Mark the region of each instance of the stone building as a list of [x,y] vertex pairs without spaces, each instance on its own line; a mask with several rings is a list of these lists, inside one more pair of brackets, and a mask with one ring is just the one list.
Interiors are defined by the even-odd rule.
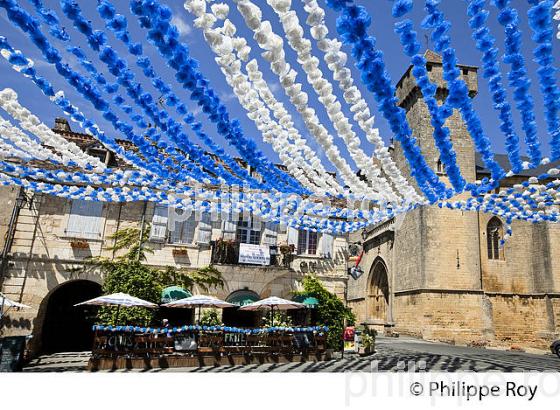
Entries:
[[[560,260],[557,256],[560,249],[560,227],[554,224],[532,224],[516,221],[512,224],[513,235],[501,249],[499,242],[503,235],[504,221],[485,213],[465,212],[434,207],[424,207],[351,236],[350,242],[362,242],[364,253],[360,265],[364,273],[358,280],[348,279],[347,301],[360,320],[382,331],[416,335],[424,338],[454,342],[509,346],[514,345],[547,348],[560,331]],[[409,123],[427,161],[444,181],[448,182],[432,137],[433,130],[428,109],[409,69],[397,84],[397,95],[400,105],[406,110]],[[459,113],[455,112],[447,121],[460,170],[468,182],[490,176],[475,151],[473,142]],[[429,77],[438,85],[437,98],[441,102],[448,93],[442,77],[441,57],[429,50],[426,54]],[[477,67],[459,66],[473,99],[477,93]],[[544,167],[504,179],[500,187],[508,187],[546,171]],[[396,144],[393,156],[405,174],[410,175],[401,150]],[[496,159],[507,170],[508,161],[506,155],[497,155]]]
[[[72,307],[75,303],[100,295],[103,276],[99,270],[83,269],[85,259],[94,256],[115,257],[114,252],[107,249],[114,243],[109,237],[120,229],[131,227],[151,227],[149,246],[155,251],[147,254],[147,264],[158,267],[171,266],[191,270],[212,265],[222,273],[225,284],[223,288],[212,289],[211,294],[235,304],[272,296],[291,298],[306,273],[315,273],[328,288],[343,298],[346,278],[346,238],[294,230],[276,225],[244,220],[235,221],[208,220],[194,215],[185,221],[176,223],[174,230],[170,230],[167,209],[153,203],[142,202],[124,203],[106,203],[66,199],[37,193],[20,192],[18,188],[6,187],[1,191],[0,223],[3,254],[0,276],[1,291],[8,297],[29,305],[31,309],[13,311],[4,320],[3,335],[32,334],[31,349],[34,353],[56,349],[88,348],[92,318],[88,310],[79,310]],[[112,166],[122,166],[112,153],[105,150],[88,135],[72,132],[66,120],[57,119],[54,130],[89,153],[97,156]],[[264,265],[255,265],[239,262],[240,243],[257,245],[271,254],[270,261],[263,261]],[[278,249],[283,244],[293,244],[296,252],[288,259],[283,260]],[[233,249],[233,257],[220,254],[215,244],[221,240],[226,241]],[[71,340],[68,335],[69,328],[73,336],[84,334],[84,340]],[[231,313],[227,317],[231,324],[240,319],[247,322]],[[18,193],[21,200],[16,208]],[[121,144],[131,144],[121,140]]]

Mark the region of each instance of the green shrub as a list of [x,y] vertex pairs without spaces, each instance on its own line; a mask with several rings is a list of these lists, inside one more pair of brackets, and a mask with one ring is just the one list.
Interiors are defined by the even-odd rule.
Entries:
[[336,350],[341,350],[343,347],[342,337],[345,318],[348,326],[355,323],[355,317],[351,310],[345,306],[344,302],[334,294],[328,291],[317,277],[308,274],[303,280],[303,291],[296,293],[315,297],[319,302],[316,308],[317,314],[317,321],[319,325],[324,325],[329,327],[329,331],[327,337],[327,347]]

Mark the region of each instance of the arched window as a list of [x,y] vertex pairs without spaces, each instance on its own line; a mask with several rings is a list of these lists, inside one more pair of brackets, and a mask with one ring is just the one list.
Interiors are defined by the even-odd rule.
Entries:
[[446,168],[444,164],[442,162],[439,158],[436,164],[436,173],[441,174],[445,174],[446,172]]
[[497,260],[501,259],[501,254],[499,245],[500,241],[503,237],[503,225],[499,218],[494,217],[488,222],[487,229],[487,239],[488,259]]

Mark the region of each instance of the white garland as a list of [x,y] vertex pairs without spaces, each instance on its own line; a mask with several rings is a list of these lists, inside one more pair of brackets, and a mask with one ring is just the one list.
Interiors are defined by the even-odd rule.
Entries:
[[[296,12],[290,9],[290,1],[274,0],[266,0],[278,16],[288,40],[288,43],[297,55],[299,63],[307,75],[307,80],[312,86],[320,102],[325,108],[328,116],[337,131],[338,136],[342,138],[346,145],[351,157],[364,175],[368,178],[374,188],[390,201],[398,201],[399,199],[386,179],[381,174],[380,170],[364,152],[360,147],[360,140],[354,131],[348,119],[341,110],[341,105],[333,92],[333,86],[323,75],[319,67],[319,60],[311,54],[311,42],[303,36],[303,29],[300,24]],[[361,109],[356,115],[363,115]]]
[[89,165],[93,166],[95,172],[103,172],[106,167],[99,159],[86,154],[76,145],[72,143],[55,133],[28,110],[18,102],[18,97],[15,91],[9,88],[0,91],[0,107],[6,111],[12,118],[19,122],[21,128],[37,136],[44,145],[52,148],[61,154],[64,166],[71,161],[75,162],[79,167],[84,168]]
[[[368,140],[375,146],[374,155],[380,162],[382,168],[392,181],[396,189],[406,198],[411,198],[412,202],[417,202],[421,203],[425,201],[414,189],[403,176],[392,158],[379,133],[378,129],[374,127],[374,118],[371,114],[367,104],[360,91],[354,84],[350,69],[346,67],[347,55],[341,48],[342,44],[338,41],[327,38],[329,31],[324,22],[325,12],[318,4],[316,0],[303,0],[305,4],[304,9],[308,14],[306,22],[311,28],[311,35],[316,41],[318,47],[324,54],[323,58],[342,92],[344,99],[354,113],[354,119],[365,133]],[[267,0],[280,4],[281,0]],[[289,8],[289,1],[285,2]]]
[[27,135],[21,130],[13,125],[8,121],[0,117],[0,137],[10,141],[13,145],[8,144],[4,141],[0,141],[0,146],[4,149],[11,152],[10,156],[16,156],[25,159],[32,159],[53,161],[63,163],[63,159],[57,154],[37,144]]
[[[254,33],[254,37],[260,48],[266,51],[262,55],[270,64],[272,70],[279,78],[282,87],[290,100],[302,117],[307,128],[324,151],[327,157],[340,172],[342,179],[354,193],[368,198],[372,196],[371,188],[354,173],[335,145],[332,137],[320,122],[314,110],[308,106],[308,96],[302,89],[302,85],[295,82],[297,74],[286,61],[282,38],[273,33],[270,23],[262,20],[261,10],[251,2],[244,0],[235,0],[238,9],[242,15],[246,24]],[[378,197],[379,195],[372,195]]]
[[[270,143],[288,169],[289,172],[305,186],[319,194],[332,193],[338,194],[343,191],[334,178],[325,171],[319,159],[306,144],[294,127],[291,118],[281,103],[275,99],[267,84],[263,80],[255,59],[248,63],[245,68],[249,71],[249,76],[241,72],[242,60],[247,61],[250,50],[243,38],[233,37],[237,28],[227,19],[222,27],[217,29],[211,29],[215,20],[226,18],[230,8],[225,4],[214,4],[211,9],[217,13],[214,19],[206,15],[206,2],[195,4],[191,1],[186,1],[185,9],[195,15],[199,21],[208,21],[207,25],[203,27],[204,37],[210,47],[219,57],[215,59],[225,76],[228,83],[232,88],[240,103],[248,113],[248,117],[254,122],[263,136],[264,141]],[[274,114],[278,122],[271,119],[270,110]],[[294,145],[287,141],[290,137],[294,140]],[[305,158],[300,154],[300,149],[304,151]],[[266,99],[264,104],[260,98]],[[307,163],[306,159],[310,162],[311,166]],[[252,82],[253,78],[258,81]]]

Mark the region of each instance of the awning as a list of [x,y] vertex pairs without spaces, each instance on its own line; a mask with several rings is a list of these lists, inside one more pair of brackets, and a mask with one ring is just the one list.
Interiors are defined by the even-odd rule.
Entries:
[[193,296],[189,291],[182,288],[178,286],[171,286],[162,290],[161,299],[161,303],[167,303],[178,300],[186,298]]
[[258,295],[251,291],[240,291],[232,294],[225,300],[228,302],[240,306],[244,306],[256,302],[260,299]]
[[318,307],[319,303],[318,299],[312,296],[304,295],[297,295],[292,298],[292,300],[301,303],[305,305],[309,308],[313,308]]

